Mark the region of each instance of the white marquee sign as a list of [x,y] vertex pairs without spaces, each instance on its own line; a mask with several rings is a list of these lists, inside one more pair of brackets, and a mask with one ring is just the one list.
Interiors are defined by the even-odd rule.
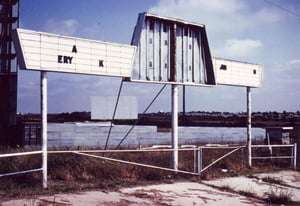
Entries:
[[255,87],[261,87],[262,80],[263,74],[263,67],[262,65],[243,62],[230,60],[221,58],[213,58],[213,63],[217,78],[217,84],[234,86]]
[[134,46],[111,43],[84,39],[65,36],[47,33],[31,31],[29,30],[17,29],[13,35],[16,49],[22,52],[17,52],[19,64],[21,69],[73,73],[110,76],[126,77],[130,77],[136,48]]

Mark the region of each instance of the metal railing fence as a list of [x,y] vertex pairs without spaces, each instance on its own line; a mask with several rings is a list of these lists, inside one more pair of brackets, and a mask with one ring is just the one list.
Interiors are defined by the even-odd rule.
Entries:
[[[193,171],[179,170],[178,168],[177,170],[169,168],[157,166],[141,163],[134,162],[118,159],[106,156],[94,155],[97,153],[107,154],[120,153],[124,153],[128,152],[132,153],[147,152],[172,152],[176,150],[172,149],[159,149],[153,148],[141,149],[115,150],[59,150],[47,151],[48,154],[56,154],[71,153],[104,160],[111,161],[145,167],[186,174],[195,175],[200,175],[209,168],[226,157],[243,148],[244,148],[245,150],[246,146],[224,146],[221,145],[217,146],[200,146],[198,147],[194,146],[190,148],[178,148],[177,151],[193,151]],[[295,170],[296,169],[297,157],[297,144],[293,144],[289,145],[252,145],[252,148],[273,148],[277,147],[278,148],[282,147],[287,148],[291,148],[291,155],[286,156],[254,156],[250,158],[255,159],[280,159],[287,158],[291,159],[291,164]],[[203,149],[230,149],[230,151],[208,164],[203,168]],[[32,151],[26,152],[4,154],[0,154],[0,158],[14,157],[21,156],[35,155],[42,154],[42,151]],[[43,171],[43,168],[30,169],[22,171],[11,172],[3,174],[0,174],[0,177],[22,174],[26,173]]]
[[[292,144],[272,145],[252,145],[252,148],[268,148],[269,152],[269,155],[267,156],[253,156],[250,158],[254,159],[258,159],[256,160],[263,159],[272,159],[270,160],[277,159],[291,159],[291,165],[295,170],[297,166],[297,144],[295,143],[296,144]],[[273,155],[273,149],[276,148],[291,148],[290,155]]]
[[[6,158],[11,157],[24,156],[33,155],[42,154],[42,151],[31,151],[29,152],[24,152],[14,153],[0,154],[0,158]],[[0,177],[9,176],[15,175],[28,173],[42,171],[42,168],[38,168],[34,169],[30,169],[22,171],[18,171],[6,173],[0,174]]]

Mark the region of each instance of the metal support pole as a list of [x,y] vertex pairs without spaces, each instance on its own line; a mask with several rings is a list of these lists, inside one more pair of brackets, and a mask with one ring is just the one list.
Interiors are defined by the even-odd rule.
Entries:
[[41,127],[42,147],[42,182],[43,188],[47,188],[47,72],[42,71],[41,74]]
[[[173,154],[172,152],[173,168],[174,170],[178,170],[178,85],[174,84],[172,84],[172,89],[171,93],[172,97],[172,121],[171,119],[172,125],[172,142]],[[172,28],[170,34],[170,79],[171,81],[176,82],[177,78],[176,63],[176,35],[177,25],[173,23]]]
[[172,146],[173,152],[172,156],[173,162],[173,169],[176,170],[178,169],[178,85],[174,85],[176,84],[172,85]]
[[252,153],[251,148],[252,144],[251,129],[251,91],[250,87],[247,87],[247,153],[248,161],[248,165],[251,169],[252,165]]

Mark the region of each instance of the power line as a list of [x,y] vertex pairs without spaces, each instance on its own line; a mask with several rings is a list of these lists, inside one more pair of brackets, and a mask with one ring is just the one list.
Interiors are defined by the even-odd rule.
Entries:
[[289,10],[283,7],[268,0],[264,0],[265,2],[275,7],[277,7],[277,8],[286,12],[299,18],[300,18],[300,14],[297,13]]

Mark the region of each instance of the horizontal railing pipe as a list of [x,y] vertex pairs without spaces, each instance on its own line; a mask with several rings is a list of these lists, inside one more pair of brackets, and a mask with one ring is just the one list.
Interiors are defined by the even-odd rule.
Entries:
[[5,157],[10,157],[21,156],[32,155],[36,154],[40,154],[43,152],[41,151],[32,151],[30,152],[26,152],[14,153],[0,154],[0,158]]
[[38,169],[25,170],[25,171],[14,172],[2,174],[0,174],[0,177],[9,176],[15,175],[28,173],[33,172],[43,171],[42,170],[42,168],[38,168]]

